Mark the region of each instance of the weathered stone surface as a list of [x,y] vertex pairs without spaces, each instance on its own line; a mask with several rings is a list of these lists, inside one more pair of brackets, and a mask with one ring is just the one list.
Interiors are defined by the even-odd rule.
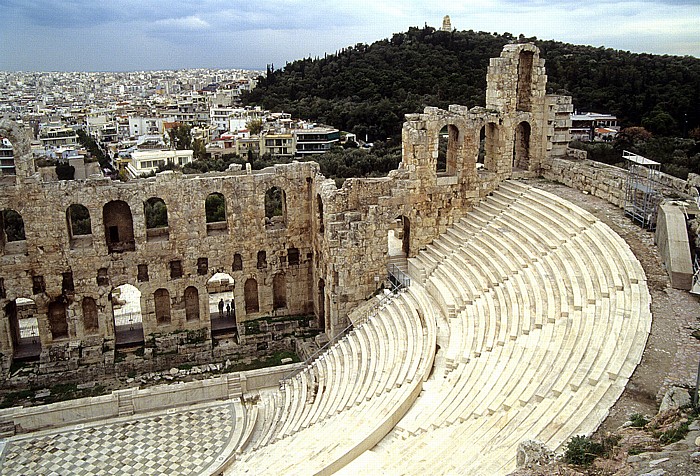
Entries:
[[664,396],[660,405],[659,413],[667,412],[665,411],[681,408],[690,405],[691,401],[688,389],[677,387],[671,387]]
[[534,440],[527,440],[520,443],[517,450],[517,468],[532,468],[535,466],[544,466],[554,461],[554,452],[552,451],[542,442]]

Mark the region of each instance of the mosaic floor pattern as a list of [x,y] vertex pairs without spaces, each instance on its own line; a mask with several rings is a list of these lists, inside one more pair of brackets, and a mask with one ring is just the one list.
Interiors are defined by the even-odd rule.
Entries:
[[197,475],[210,466],[225,448],[233,433],[235,418],[233,404],[218,404],[212,406],[176,412],[172,410],[161,414],[148,416],[143,415],[108,424],[92,424],[26,436],[16,436],[0,444],[0,476],[26,475],[64,476],[111,475]]

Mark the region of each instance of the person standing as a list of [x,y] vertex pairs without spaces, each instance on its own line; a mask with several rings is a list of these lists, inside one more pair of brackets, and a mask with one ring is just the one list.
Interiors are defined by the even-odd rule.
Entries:
[[219,316],[220,318],[223,317],[224,301],[223,299],[220,299],[219,304],[218,302]]

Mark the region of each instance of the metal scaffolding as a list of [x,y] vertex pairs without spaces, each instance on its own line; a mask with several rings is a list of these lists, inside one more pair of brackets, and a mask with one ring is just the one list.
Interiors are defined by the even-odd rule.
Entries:
[[660,174],[660,163],[651,160],[644,157],[627,151],[622,151],[628,173],[627,175],[626,192],[624,208],[625,214],[644,228],[651,230],[655,230],[658,206],[663,198],[656,188]]

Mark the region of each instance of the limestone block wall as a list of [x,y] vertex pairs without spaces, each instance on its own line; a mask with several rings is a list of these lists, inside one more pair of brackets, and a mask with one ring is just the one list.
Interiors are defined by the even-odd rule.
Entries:
[[[18,247],[15,242],[7,243],[0,258],[0,273],[3,290],[0,307],[4,311],[9,303],[20,297],[32,299],[36,303],[43,362],[74,360],[71,366],[94,361],[95,352],[80,352],[85,347],[113,347],[114,329],[110,292],[121,284],[131,284],[141,292],[144,338],[184,331],[199,331],[208,337],[210,326],[207,281],[215,272],[226,272],[235,279],[234,296],[239,322],[265,315],[287,315],[313,312],[310,280],[312,275],[313,245],[308,238],[311,234],[311,210],[309,197],[319,168],[314,162],[278,166],[251,174],[236,173],[186,177],[178,173],[163,173],[152,179],[121,183],[104,179],[50,183],[32,182],[4,188],[0,200],[0,209],[16,210],[23,218],[26,238]],[[109,249],[110,229],[105,225],[108,203],[123,202],[129,213],[121,217],[117,228],[133,230],[122,250]],[[153,196],[162,199],[167,207],[168,227],[155,234],[145,228],[144,202]],[[282,223],[265,224],[265,191],[277,186],[284,191],[286,205]],[[91,234],[74,237],[70,235],[67,211],[73,203],[86,207],[90,214]],[[205,200],[213,192],[225,197],[225,222],[206,224]],[[52,335],[49,312],[56,302],[65,307],[68,330],[57,337]],[[87,331],[82,322],[82,299],[94,298],[98,311],[98,326]],[[281,273],[286,287],[286,307],[273,309],[272,281]],[[246,311],[244,283],[253,278],[257,285],[259,306],[257,311]],[[196,288],[199,300],[199,316],[187,318],[185,306],[185,289]],[[166,291],[169,302],[169,320],[157,319],[154,295]],[[5,331],[0,339],[3,356],[12,356],[13,348],[7,312],[2,313]],[[242,257],[242,269],[233,270],[234,254]],[[71,274],[71,290],[65,290],[65,274]],[[257,262],[260,251],[266,255],[263,266]],[[296,255],[293,263],[287,259],[289,254]],[[67,353],[73,347],[75,355]]]
[[[26,240],[0,242],[0,350],[3,369],[8,370],[15,350],[11,321],[11,303],[21,296],[36,302],[42,366],[47,372],[82,367],[111,369],[116,356],[112,290],[128,282],[140,291],[144,339],[156,344],[153,353],[190,353],[220,355],[212,347],[208,281],[216,272],[227,272],[234,280],[233,294],[238,323],[265,316],[314,313],[316,325],[332,337],[347,325],[347,314],[381,287],[387,272],[389,231],[398,231],[409,258],[446,230],[517,168],[533,171],[545,169],[553,176],[574,175],[564,163],[545,164],[545,158],[559,151],[561,118],[571,103],[565,98],[545,96],[546,74],[535,45],[510,45],[489,65],[486,108],[451,105],[447,111],[432,107],[406,117],[402,133],[402,163],[387,178],[347,179],[340,189],[320,174],[318,165],[310,162],[276,166],[260,171],[236,171],[189,176],[167,171],[152,178],[120,183],[104,179],[43,183],[25,154],[15,154],[23,164],[15,181],[1,182],[0,210],[16,210],[24,220]],[[167,206],[167,227],[147,229],[144,204],[156,198]],[[83,206],[90,218],[90,234],[71,236],[70,206]],[[207,224],[206,199],[216,193],[223,198],[225,219]],[[281,198],[281,216],[266,217],[265,195],[274,187]],[[94,304],[96,316],[95,323],[88,319]],[[445,142],[446,154],[441,156],[441,141]]]

